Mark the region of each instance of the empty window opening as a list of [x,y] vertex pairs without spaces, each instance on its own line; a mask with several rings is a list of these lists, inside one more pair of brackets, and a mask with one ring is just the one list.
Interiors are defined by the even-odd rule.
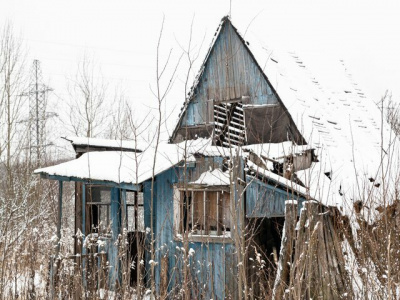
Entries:
[[126,193],[127,219],[127,228],[128,232],[139,231],[143,232],[145,230],[144,223],[144,212],[143,197],[143,193],[141,192],[127,191]]
[[128,244],[127,251],[127,255],[129,258],[127,267],[129,268],[130,280],[130,285],[135,286],[137,282],[138,274],[138,268],[140,268],[141,277],[144,278],[144,269],[140,262],[143,260],[144,252],[144,240],[145,236],[144,215],[144,200],[142,192],[130,191],[126,191],[126,221],[127,231]]
[[245,133],[244,116],[243,107],[242,103],[239,102],[235,103],[221,103],[214,105],[215,138],[216,145],[221,146],[232,146],[230,145],[239,146],[245,144]]
[[176,219],[177,233],[181,234],[188,232],[193,235],[226,236],[231,230],[230,194],[225,191],[208,191],[191,190],[187,191],[179,191],[179,204],[175,208]]
[[109,234],[111,230],[110,222],[111,216],[110,217],[111,205],[111,188],[102,186],[95,186],[87,186],[86,191],[86,201],[89,208],[90,233]]

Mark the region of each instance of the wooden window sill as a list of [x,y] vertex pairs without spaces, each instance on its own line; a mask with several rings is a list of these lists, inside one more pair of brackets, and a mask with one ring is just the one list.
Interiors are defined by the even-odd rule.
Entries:
[[[188,237],[188,241],[190,242],[209,243],[222,243],[226,244],[227,243],[233,243],[231,236],[223,236],[203,235],[189,235]],[[182,235],[175,235],[174,238],[175,241],[183,241],[183,239]]]

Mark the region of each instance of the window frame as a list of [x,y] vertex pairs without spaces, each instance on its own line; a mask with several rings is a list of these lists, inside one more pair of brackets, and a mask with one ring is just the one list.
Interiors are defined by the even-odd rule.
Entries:
[[[88,212],[90,216],[90,220],[89,229],[90,233],[95,233],[103,235],[107,235],[110,234],[111,218],[111,192],[112,188],[108,186],[99,184],[88,184],[85,189],[86,193],[85,198],[92,201],[86,201],[85,205],[86,204],[88,208]],[[99,189],[100,194],[103,189],[109,193],[109,201],[102,202],[100,197],[99,201],[93,201],[93,191],[91,191],[95,189]],[[106,224],[102,224],[103,227],[100,227],[102,220],[100,207],[104,206],[106,207]],[[96,222],[93,221],[94,215],[94,208],[95,206],[97,211],[96,214]]]
[[[126,190],[125,193],[125,199],[126,210],[125,214],[127,230],[129,232],[144,232],[145,230],[144,217],[144,193],[142,192]],[[129,230],[130,228],[129,229],[130,220],[128,210],[129,206],[134,208],[133,214],[133,218],[134,226],[133,230]],[[134,197],[134,199],[133,204],[129,203],[128,202],[128,193],[133,193]],[[142,209],[143,213],[142,220],[143,218],[143,222],[141,225],[140,222],[142,221],[139,215],[139,209]]]
[[[173,207],[174,211],[174,235],[176,240],[182,240],[182,236],[187,233],[181,230],[184,217],[180,215],[181,213],[181,209],[186,209],[181,205],[184,205],[184,194],[188,192],[191,196],[190,208],[185,208],[190,211],[191,225],[193,226],[194,211],[193,206],[194,193],[203,193],[203,211],[202,209],[203,217],[203,223],[207,225],[207,215],[206,208],[207,194],[208,192],[217,193],[217,213],[216,211],[217,219],[217,230],[202,229],[198,232],[194,232],[193,228],[188,228],[189,231],[188,236],[190,241],[197,241],[202,242],[206,241],[210,242],[231,242],[232,240],[231,236],[232,232],[232,221],[231,198],[229,186],[203,186],[205,187],[197,186],[193,186],[181,187],[177,185],[174,185],[173,201],[174,203]],[[228,200],[229,221],[230,225],[229,230],[222,228],[218,221],[221,214],[224,215],[222,200],[221,194],[226,193],[229,195]]]

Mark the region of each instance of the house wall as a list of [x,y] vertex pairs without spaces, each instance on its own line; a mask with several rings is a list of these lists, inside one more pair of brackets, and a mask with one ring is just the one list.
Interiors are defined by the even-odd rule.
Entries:
[[186,118],[184,118],[183,125],[194,125],[213,121],[207,109],[212,103],[208,100],[220,101],[236,99],[240,99],[244,96],[249,96],[249,104],[270,104],[279,103],[269,84],[265,79],[250,53],[246,48],[230,23],[225,22],[204,67],[204,71],[201,76],[194,92],[194,96],[187,109]]
[[[158,263],[155,268],[155,278],[157,289],[160,289],[161,264],[162,256],[168,256],[168,290],[178,287],[182,280],[182,259],[183,255],[188,255],[182,251],[183,243],[174,237],[174,194],[174,183],[183,182],[184,168],[174,167],[158,175],[155,180],[154,185],[153,220],[156,255],[155,261]],[[225,239],[221,239],[218,241],[190,242],[188,246],[196,252],[190,258],[190,272],[196,286],[192,291],[194,299],[205,295],[209,298],[218,299],[224,299],[227,295],[225,291],[235,290],[234,286],[237,281],[235,269],[237,265],[233,244]],[[187,180],[190,181],[198,178],[201,173],[211,168],[222,167],[222,158],[201,157],[198,161],[195,168],[188,170]],[[151,181],[144,182],[145,226],[150,228],[150,219]],[[150,275],[150,266],[149,262],[151,258],[150,252],[146,250],[146,273]],[[150,249],[149,240],[150,236],[148,233],[146,248]]]
[[251,176],[246,176],[247,187],[246,192],[246,218],[258,218],[285,217],[285,200],[296,200],[299,202],[298,209],[298,215],[302,207],[302,203],[306,200],[304,198],[290,191],[286,191],[278,188],[273,184],[267,184]]

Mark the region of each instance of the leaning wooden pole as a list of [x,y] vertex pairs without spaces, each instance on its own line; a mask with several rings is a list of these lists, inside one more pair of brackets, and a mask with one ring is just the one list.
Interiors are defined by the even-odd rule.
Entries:
[[283,299],[284,297],[285,291],[288,286],[289,280],[290,270],[290,266],[292,261],[292,257],[295,237],[295,230],[297,219],[298,204],[296,200],[289,200],[285,202],[285,220],[283,232],[282,242],[280,252],[280,257],[277,270],[277,273],[274,285],[273,294],[273,299]]

